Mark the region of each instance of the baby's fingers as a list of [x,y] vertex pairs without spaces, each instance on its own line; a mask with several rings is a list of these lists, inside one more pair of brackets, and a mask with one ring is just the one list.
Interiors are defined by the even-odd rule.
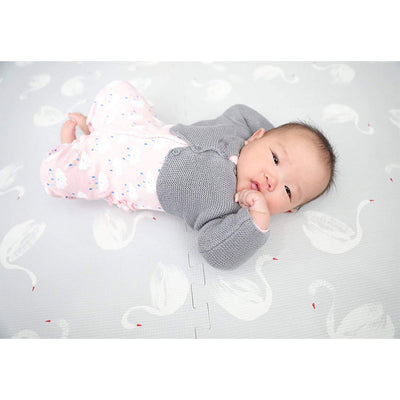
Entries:
[[249,192],[250,191],[244,190],[235,194],[235,202],[238,202],[241,207],[249,207],[250,205],[248,199],[249,201]]

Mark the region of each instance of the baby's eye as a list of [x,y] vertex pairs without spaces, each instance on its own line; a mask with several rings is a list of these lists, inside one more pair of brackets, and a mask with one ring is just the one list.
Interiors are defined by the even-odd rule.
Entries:
[[277,165],[278,165],[279,161],[277,157],[273,152],[272,154],[274,163]]
[[285,187],[286,192],[288,195],[290,199],[291,197],[291,193],[290,189],[286,186]]

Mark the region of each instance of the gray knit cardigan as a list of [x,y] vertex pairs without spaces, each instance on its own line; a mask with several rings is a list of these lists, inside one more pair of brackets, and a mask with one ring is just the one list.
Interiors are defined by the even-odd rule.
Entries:
[[161,205],[166,212],[183,218],[189,226],[198,231],[198,250],[209,264],[219,269],[233,269],[244,263],[266,242],[270,232],[263,233],[254,224],[248,210],[239,206],[234,200],[236,189],[236,165],[228,158],[234,155],[238,156],[245,140],[261,127],[268,131],[273,128],[270,122],[256,111],[245,105],[234,105],[216,119],[197,122],[191,125],[178,124],[171,128],[170,132],[189,143],[189,147],[176,147],[169,152],[158,177],[156,187],[158,197]]

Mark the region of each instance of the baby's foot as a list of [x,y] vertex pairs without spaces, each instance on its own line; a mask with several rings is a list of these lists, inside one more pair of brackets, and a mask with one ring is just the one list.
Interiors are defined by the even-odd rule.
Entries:
[[67,120],[63,125],[61,131],[61,143],[72,143],[76,138],[76,125],[77,125],[76,121],[71,120]]
[[72,120],[76,122],[79,127],[85,134],[89,135],[90,133],[88,126],[86,123],[87,117],[80,113],[68,113],[68,117]]

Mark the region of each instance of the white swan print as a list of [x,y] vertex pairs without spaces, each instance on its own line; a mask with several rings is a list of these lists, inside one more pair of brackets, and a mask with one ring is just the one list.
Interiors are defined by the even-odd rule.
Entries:
[[[394,168],[399,169],[400,169],[400,165],[398,164],[397,164],[391,163],[393,164],[388,164],[385,168],[385,172],[388,174],[390,174]],[[393,178],[391,178],[390,179],[393,183]]]
[[29,84],[30,89],[27,90],[20,94],[19,99],[22,100],[27,99],[27,94],[41,89],[48,85],[51,80],[51,79],[50,75],[46,74],[35,75],[30,81]]
[[33,118],[33,122],[35,126],[42,127],[48,127],[62,122],[65,118],[65,114],[56,108],[51,106],[42,106],[39,112],[34,114]]
[[55,174],[55,181],[56,187],[62,189],[68,186],[68,182],[64,172],[61,169],[57,168]]
[[27,220],[29,221],[16,225],[7,232],[0,244],[0,262],[6,269],[15,269],[24,271],[29,277],[32,283],[32,290],[34,290],[37,283],[37,279],[34,273],[28,269],[14,264],[11,264],[28,251],[39,239],[45,230],[46,224],[44,223],[37,223],[33,220]]
[[353,310],[347,314],[340,323],[336,329],[334,316],[336,296],[334,287],[329,282],[322,280],[315,280],[309,287],[309,294],[314,298],[318,288],[324,288],[330,291],[332,295],[332,303],[326,321],[327,332],[330,338],[382,338],[394,338],[395,330],[391,317],[385,314],[381,303],[368,303]]
[[84,151],[83,150],[80,157],[79,168],[81,170],[86,170],[91,167],[92,167],[93,163],[89,155]]
[[109,181],[107,175],[103,172],[101,171],[99,174],[98,183],[98,187],[100,192],[106,191],[109,187],[110,186]]
[[[35,339],[40,338],[36,331],[30,330],[28,329],[24,329],[12,336],[12,339]],[[68,338],[70,327],[70,326],[69,322],[64,319],[59,319],[54,322],[61,330],[61,334],[60,339],[64,339]],[[48,322],[52,322],[50,321],[45,321]]]
[[17,199],[19,199],[23,196],[24,192],[24,187],[17,185],[11,187],[15,180],[17,176],[18,171],[23,167],[23,165],[11,164],[0,170],[0,195],[4,195],[12,191],[16,191],[18,196]]
[[298,82],[299,78],[293,73],[290,79],[286,76],[284,71],[280,68],[275,66],[270,65],[267,65],[256,68],[253,73],[253,77],[254,81],[261,80],[259,79],[266,80],[273,80],[277,78],[281,78],[285,82],[293,84]]
[[206,92],[204,98],[205,101],[212,101],[216,102],[224,99],[232,92],[232,87],[230,83],[224,80],[212,80],[208,82],[204,83],[198,83],[197,79],[193,79],[191,84],[195,87],[200,88],[204,88]]
[[363,207],[372,202],[374,200],[362,200],[358,206],[356,214],[356,226],[357,232],[355,233],[351,228],[341,221],[335,218],[320,212],[312,211],[303,212],[306,218],[306,222],[302,227],[304,232],[311,242],[313,246],[322,251],[333,254],[340,254],[348,251],[358,245],[362,237],[362,229],[360,223],[360,213]]
[[129,329],[134,329],[141,325],[136,322],[129,321],[130,314],[135,310],[143,310],[151,314],[162,316],[169,315],[177,311],[186,301],[190,288],[190,284],[185,274],[180,267],[172,265],[165,265],[159,262],[152,275],[150,285],[150,289],[152,300],[152,306],[134,306],[127,310],[123,315],[121,323],[124,328]]
[[325,71],[328,71],[332,79],[332,84],[342,84],[349,83],[355,78],[355,73],[354,69],[344,64],[332,64],[325,66],[321,66],[314,62],[312,65],[314,69]]
[[150,78],[137,78],[133,80],[132,80],[127,81],[133,86],[141,93],[145,92],[151,85],[152,83],[152,79]]
[[389,119],[394,124],[399,128],[400,128],[400,109],[390,109],[389,112],[391,116]]
[[333,123],[339,123],[354,122],[356,127],[361,133],[370,135],[374,133],[374,129],[368,122],[368,129],[364,130],[359,127],[359,115],[353,109],[346,105],[342,104],[330,104],[323,109],[322,114],[322,120]]
[[72,78],[71,78],[65,82],[64,83],[61,88],[61,91],[62,95],[71,97],[74,96],[82,94],[84,90],[84,82],[83,84],[84,77],[82,76],[77,76]]
[[145,175],[144,178],[144,188],[147,192],[151,193],[155,193],[156,191],[156,186],[157,180],[152,172],[148,170]]
[[96,141],[96,151],[100,153],[101,154],[106,154],[109,149],[111,145],[112,141],[108,136],[103,135],[103,136],[98,137]]
[[228,279],[224,279],[219,276],[214,280],[210,281],[209,285],[209,289],[216,302],[229,313],[239,319],[247,321],[251,321],[268,312],[272,302],[272,291],[262,271],[262,267],[274,259],[274,258],[268,255],[265,255],[258,258],[256,262],[255,272],[262,282],[262,287],[251,280],[244,278],[236,277]]
[[118,250],[128,246],[133,239],[136,233],[137,225],[142,219],[152,219],[154,214],[150,212],[144,211],[121,215],[120,210],[110,209],[107,210],[96,218],[93,223],[92,229],[95,240],[98,246],[104,250]]
[[94,79],[98,79],[102,76],[101,72],[96,70],[96,71],[91,72],[87,77],[83,76],[76,76],[71,78],[64,82],[61,88],[61,91],[62,95],[70,97],[76,96],[82,94],[84,90],[84,80]]

